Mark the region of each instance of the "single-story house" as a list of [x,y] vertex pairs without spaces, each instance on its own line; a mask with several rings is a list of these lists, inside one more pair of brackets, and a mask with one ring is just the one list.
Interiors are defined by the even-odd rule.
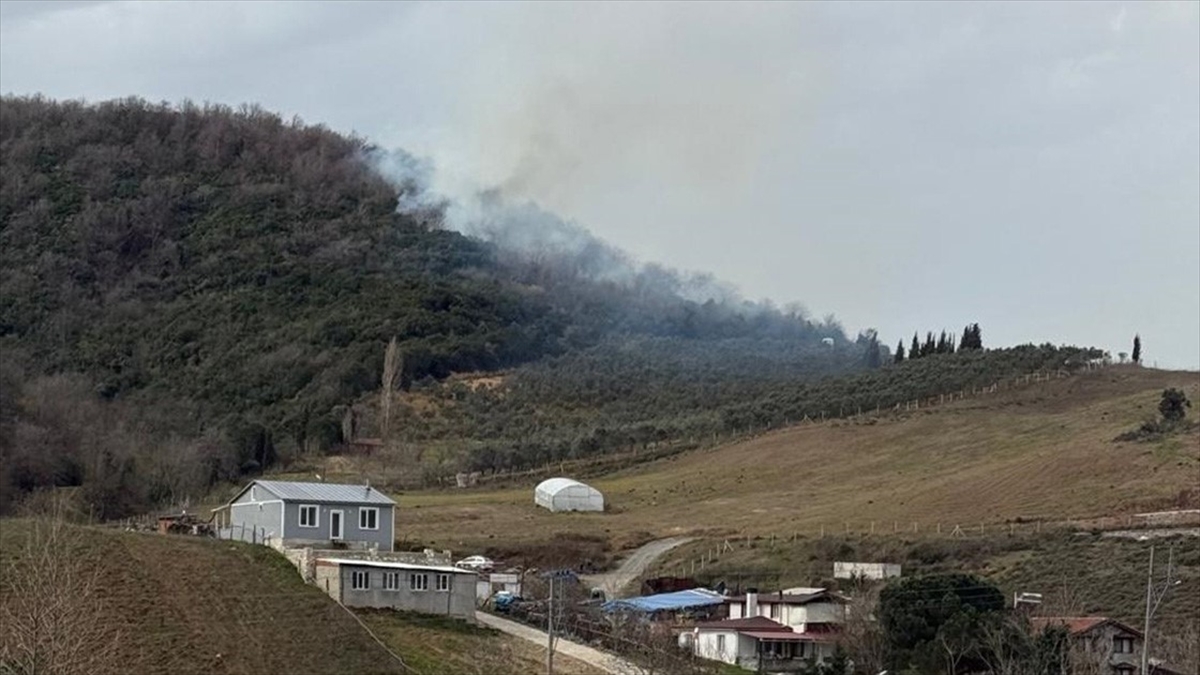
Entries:
[[246,486],[226,504],[213,511],[220,537],[256,543],[264,543],[281,548],[311,547],[330,548],[341,546],[391,552],[394,546],[394,520],[395,502],[379,491],[367,485],[357,485],[254,480]]
[[[1077,658],[1087,659],[1100,668],[1100,672],[1107,672],[1113,675],[1139,675],[1140,663],[1144,640],[1142,632],[1113,618],[1098,616],[1084,617],[1034,617],[1029,620],[1034,630],[1045,630],[1052,627],[1065,627],[1071,643],[1071,648]],[[1163,674],[1169,671],[1161,670]]]
[[681,643],[687,646],[688,641],[696,657],[724,662],[750,670],[772,673],[785,673],[802,671],[812,663],[821,663],[834,655],[834,635],[830,633],[802,633],[771,619],[758,616],[697,624],[688,640],[687,634],[680,635]]
[[728,597],[725,601],[728,605],[728,618],[735,619],[758,616],[768,618],[805,633],[836,632],[845,622],[845,608],[847,601],[843,596],[822,588],[795,588],[781,593],[765,594],[748,592],[744,595]]
[[346,607],[387,608],[453,617],[473,621],[476,607],[476,573],[462,568],[370,560],[321,558],[316,561],[314,584]]

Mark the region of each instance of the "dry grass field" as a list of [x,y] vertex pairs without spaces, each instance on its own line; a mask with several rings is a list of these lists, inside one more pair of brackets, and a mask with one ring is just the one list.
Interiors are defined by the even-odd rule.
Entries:
[[[1018,519],[1060,520],[1134,513],[1196,499],[1200,476],[1200,428],[1153,443],[1116,443],[1113,438],[1153,415],[1164,387],[1182,387],[1193,401],[1200,401],[1200,373],[1155,370],[1129,366],[1111,368],[912,412],[804,425],[721,446],[694,451],[587,481],[605,493],[610,509],[604,514],[552,514],[532,505],[533,485],[499,490],[450,490],[400,494],[397,536],[416,543],[465,552],[487,550],[502,554],[571,537],[601,540],[614,552],[655,537],[685,534],[716,536],[815,533],[822,528],[862,530],[868,522],[925,529],[956,524],[1003,523]],[[1194,407],[1188,418],[1200,416]]]
[[[52,639],[55,625],[69,634],[63,640],[104,652],[97,655],[68,653],[46,672],[172,674],[194,673],[244,675],[267,673],[308,673],[442,675],[518,675],[539,670],[546,652],[537,646],[496,631],[446,619],[385,611],[364,612],[362,618],[406,663],[404,668],[371,638],[355,619],[317,588],[303,583],[297,571],[280,555],[267,547],[224,541],[65,525],[54,552],[71,556],[46,566],[27,546],[34,520],[0,519],[0,624],[0,672],[6,672],[5,647],[12,648],[19,632],[8,620],[59,619],[29,627],[45,640]],[[598,675],[598,669],[563,656],[557,660],[561,672],[571,675]],[[35,575],[33,589],[20,581],[23,569]],[[83,598],[60,595],[82,591]]]

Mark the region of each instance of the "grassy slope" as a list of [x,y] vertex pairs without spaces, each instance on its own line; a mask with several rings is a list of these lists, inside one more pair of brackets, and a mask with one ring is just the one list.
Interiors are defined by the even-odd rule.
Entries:
[[[71,529],[88,558],[105,567],[103,597],[108,620],[122,626],[119,652],[122,672],[183,674],[337,673],[341,675],[408,672],[378,646],[354,619],[317,588],[304,584],[295,570],[283,557],[265,547],[229,542],[81,527]],[[460,623],[389,612],[367,612],[363,619],[419,674],[524,673],[534,671],[545,653],[535,646],[490,630],[470,627]],[[26,520],[0,520],[0,558],[19,554],[28,529]],[[590,675],[595,672],[585,665],[563,657],[563,673]],[[6,589],[0,578],[0,599]]]
[[1156,444],[1113,443],[1112,438],[1153,414],[1163,387],[1183,387],[1193,400],[1200,400],[1200,374],[1119,367],[875,421],[804,425],[716,448],[697,451],[589,481],[607,495],[611,510],[604,514],[550,514],[532,505],[532,486],[496,491],[441,491],[402,495],[398,535],[445,548],[504,548],[545,541],[565,533],[600,535],[618,545],[646,537],[685,533],[770,535],[843,527],[848,520],[858,530],[871,521],[934,528],[936,523],[994,523],[1019,518],[1061,519],[1126,513],[1170,504],[1182,491],[1195,488],[1200,470],[1200,430]]
[[[408,665],[420,674],[431,675],[521,675],[543,671],[546,650],[529,642],[503,634],[488,628],[437,617],[387,611],[364,611],[359,614],[376,634],[403,657]],[[555,671],[567,675],[599,675],[602,671],[565,655],[557,654],[555,658]]]

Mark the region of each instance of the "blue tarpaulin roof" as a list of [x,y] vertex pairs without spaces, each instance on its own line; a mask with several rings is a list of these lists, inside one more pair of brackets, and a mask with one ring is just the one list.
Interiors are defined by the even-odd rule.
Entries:
[[693,589],[633,598],[612,600],[603,605],[604,611],[626,610],[650,613],[658,611],[667,611],[678,610],[722,604],[724,600],[724,595],[705,589]]

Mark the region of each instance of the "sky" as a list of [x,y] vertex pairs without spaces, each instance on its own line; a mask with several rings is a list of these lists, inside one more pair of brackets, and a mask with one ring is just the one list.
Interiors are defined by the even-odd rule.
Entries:
[[851,332],[872,326],[889,345],[921,332],[981,323],[986,346],[1048,342],[1126,351],[1140,332],[1145,362],[1162,367],[1200,369],[1200,2],[856,3],[618,3],[20,2],[0,1],[0,93],[95,101],[134,95],[154,101],[249,103],[408,151],[433,163],[438,191],[454,197],[492,188],[515,200],[532,200],[647,262],[718,275],[750,298],[802,303],[814,317],[833,312]]

